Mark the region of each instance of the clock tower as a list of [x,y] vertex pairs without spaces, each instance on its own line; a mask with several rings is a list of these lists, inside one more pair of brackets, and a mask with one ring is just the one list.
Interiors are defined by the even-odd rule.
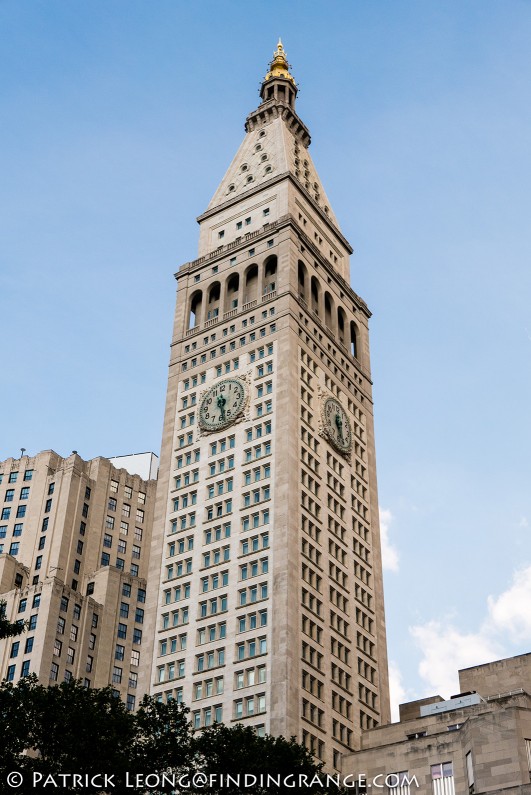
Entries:
[[350,243],[344,238],[309,153],[310,133],[295,111],[297,88],[280,40],[261,87],[259,107],[246,118],[244,139],[206,211],[199,218],[199,258],[182,265],[177,274],[177,296],[152,547],[151,598],[148,609],[154,631],[151,670],[145,670],[146,688],[163,699],[180,699],[190,707],[195,728],[219,721],[252,725],[257,732],[296,737],[332,770],[338,769],[340,754],[358,748],[361,731],[389,721],[388,681],[368,337],[369,309],[349,284]]

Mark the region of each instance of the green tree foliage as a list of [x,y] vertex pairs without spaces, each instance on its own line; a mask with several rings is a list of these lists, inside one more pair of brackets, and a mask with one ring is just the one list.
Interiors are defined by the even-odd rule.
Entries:
[[0,639],[2,639],[19,635],[23,633],[26,627],[25,622],[16,622],[12,623],[7,620],[5,616],[5,610],[6,604],[4,601],[0,601]]
[[[249,726],[237,725],[230,727],[223,724],[216,724],[196,735],[194,746],[195,754],[195,770],[201,771],[210,781],[219,783],[223,779],[223,785],[208,789],[209,795],[266,795],[302,792],[311,795],[332,792],[336,795],[342,791],[334,785],[326,786],[326,778],[321,765],[315,762],[310,752],[293,738],[275,737],[268,735],[261,737]],[[248,780],[252,786],[246,786],[243,780],[233,784],[228,776],[233,777],[243,773],[257,778]],[[302,778],[303,786],[295,784]],[[196,795],[202,790],[191,790]]]
[[[38,684],[35,676],[22,679],[16,686],[4,682],[0,687],[0,727],[4,740],[3,751],[0,757],[0,777],[5,783],[7,773],[14,770],[24,773],[24,785],[18,792],[31,792],[34,772],[49,775],[115,770],[119,778],[124,771],[124,753],[134,737],[133,723],[122,702],[113,696],[110,688],[102,690],[87,690],[79,682],[70,682],[49,688]],[[68,792],[78,791],[65,786],[61,791]]]
[[[152,795],[168,795],[176,790],[195,795],[227,795],[306,792],[310,795],[333,792],[338,795],[338,788],[322,788],[318,783],[303,787],[268,784],[260,785],[260,776],[272,775],[281,777],[305,775],[310,783],[322,771],[305,748],[291,739],[258,736],[251,727],[215,725],[200,732],[193,732],[190,727],[188,709],[174,701],[163,703],[150,696],[144,696],[136,713],[129,712],[111,688],[87,689],[80,682],[72,681],[49,687],[42,686],[33,675],[22,679],[16,685],[6,682],[0,683],[0,735],[2,739],[0,758],[0,792],[15,791],[21,794],[56,791],[78,795],[95,795],[103,790],[101,775],[91,784],[87,781],[98,774],[112,775],[112,786],[106,790],[114,795],[148,792]],[[258,777],[256,784],[227,784],[226,775],[246,774]],[[8,789],[6,776],[14,771],[22,773],[23,781],[16,789]],[[187,786],[172,785],[172,775],[188,780]],[[194,784],[193,778],[198,774],[204,778]],[[83,776],[82,785],[72,777]]]

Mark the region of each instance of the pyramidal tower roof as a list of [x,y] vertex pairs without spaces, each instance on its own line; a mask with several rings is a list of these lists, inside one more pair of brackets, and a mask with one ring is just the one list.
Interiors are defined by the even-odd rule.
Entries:
[[339,225],[331,207],[308,150],[311,140],[309,131],[295,112],[295,105],[298,88],[292,75],[283,45],[280,39],[260,90],[261,105],[247,117],[245,125],[246,135],[209,205],[206,212],[234,199],[238,198],[281,177],[292,175],[301,188],[339,231]]

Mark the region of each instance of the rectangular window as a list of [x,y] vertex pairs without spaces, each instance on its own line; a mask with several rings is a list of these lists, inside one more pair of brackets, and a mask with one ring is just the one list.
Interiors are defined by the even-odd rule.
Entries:
[[389,795],[410,795],[409,772],[407,771],[403,771],[391,774],[387,776],[388,790]]
[[[475,788],[475,782],[472,755],[471,751],[467,752],[465,757],[467,777],[468,790],[470,795],[473,795]],[[529,766],[529,758],[528,760],[528,768]]]
[[33,470],[26,470],[24,474],[24,481],[28,481],[32,480],[33,474]]
[[449,761],[431,766],[431,772],[433,795],[453,795],[454,791],[453,768],[452,762]]

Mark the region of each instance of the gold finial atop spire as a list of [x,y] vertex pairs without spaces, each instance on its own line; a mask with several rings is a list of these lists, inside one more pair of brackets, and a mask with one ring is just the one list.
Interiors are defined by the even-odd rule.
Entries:
[[264,82],[273,78],[279,77],[288,79],[292,82],[295,83],[293,76],[289,72],[290,65],[289,65],[283,45],[280,38],[272,61],[269,64],[270,71],[266,74]]

